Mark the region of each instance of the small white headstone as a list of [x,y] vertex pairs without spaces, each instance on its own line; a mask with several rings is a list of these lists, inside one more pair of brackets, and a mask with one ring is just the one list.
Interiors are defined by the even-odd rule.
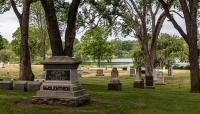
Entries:
[[164,79],[163,71],[162,73],[161,71],[157,73],[157,84],[162,85],[164,85],[165,84]]
[[153,78],[156,82],[157,80],[157,70],[155,68],[153,71]]
[[2,61],[0,64],[0,68],[4,68],[4,63]]

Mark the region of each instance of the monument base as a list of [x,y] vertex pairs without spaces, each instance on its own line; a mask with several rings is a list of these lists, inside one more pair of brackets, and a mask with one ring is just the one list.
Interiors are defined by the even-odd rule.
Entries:
[[120,83],[109,83],[108,86],[108,90],[110,90],[121,91],[122,87],[122,84]]
[[142,80],[140,81],[134,81],[134,85],[133,83],[134,88],[139,88],[144,89],[144,81]]
[[36,96],[32,97],[32,104],[40,104],[55,105],[62,105],[66,106],[77,107],[89,104],[90,103],[90,99],[89,95],[85,95],[80,97],[74,98],[56,98],[40,97]]
[[146,87],[144,88],[149,89],[155,89],[153,82],[155,82],[153,80],[153,76],[148,76],[144,77],[146,78]]

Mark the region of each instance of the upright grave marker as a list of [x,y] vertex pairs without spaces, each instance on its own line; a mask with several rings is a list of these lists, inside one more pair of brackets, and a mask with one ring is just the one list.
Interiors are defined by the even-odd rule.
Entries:
[[104,76],[103,69],[97,69],[96,74],[96,76]]
[[144,79],[143,78],[145,77],[141,77],[143,76],[141,75],[145,73],[141,71],[141,68],[139,68],[136,74],[136,75],[133,86],[135,87],[133,88],[140,88],[144,89]]
[[155,84],[160,85],[165,85],[164,76],[162,71],[159,71],[157,75],[157,83]]
[[119,74],[117,68],[113,68],[111,72],[111,79],[109,83],[108,84],[108,90],[118,90],[116,91],[121,90],[122,86],[121,88],[122,84],[121,84],[118,76]]
[[45,80],[46,80],[41,86],[39,91],[37,92],[36,96],[33,96],[32,101],[32,103],[37,104],[60,104],[70,106],[78,106],[82,105],[87,104],[90,102],[90,98],[89,95],[86,94],[84,89],[82,89],[78,79],[78,76],[77,69],[81,61],[78,61],[70,57],[66,56],[54,56],[42,62],[43,65],[46,72]]
[[129,70],[129,76],[131,77],[136,76],[136,72],[137,72],[135,68],[134,67],[130,67]]

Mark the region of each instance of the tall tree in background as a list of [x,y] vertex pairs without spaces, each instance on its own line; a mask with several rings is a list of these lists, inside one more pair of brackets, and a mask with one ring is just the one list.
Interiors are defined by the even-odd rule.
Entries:
[[12,7],[17,17],[19,22],[21,35],[20,50],[20,73],[19,75],[21,80],[34,80],[34,76],[32,72],[31,66],[30,53],[28,43],[28,37],[29,21],[29,17],[30,7],[32,0],[25,0],[21,1],[23,2],[22,14],[21,15],[17,8],[16,2],[14,0],[10,0],[11,4]]
[[102,27],[95,27],[97,28],[92,28],[86,31],[86,32],[81,39],[81,44],[80,42],[81,47],[81,51],[80,53],[85,57],[83,58],[87,58],[87,57],[94,60],[97,60],[98,66],[99,67],[101,67],[101,60],[108,60],[106,61],[110,62],[112,58],[112,45],[107,41],[108,35],[108,33],[106,29]]
[[184,39],[188,45],[189,49],[189,55],[190,69],[191,87],[191,92],[200,92],[200,76],[199,63],[198,59],[199,55],[197,44],[198,29],[197,26],[197,20],[199,5],[199,0],[178,0],[179,2],[181,11],[184,16],[185,25],[186,27],[186,31],[183,30],[185,29],[181,27],[178,23],[178,22],[173,16],[170,10],[170,6],[169,4],[175,0],[169,0],[163,1],[165,0],[159,0],[159,1],[162,5],[165,12],[168,18],[172,23],[173,25]]
[[[136,37],[140,45],[140,47],[144,57],[144,62],[146,70],[146,87],[148,88],[152,88],[153,86],[153,66],[155,58],[156,52],[156,48],[158,36],[160,32],[162,26],[166,17],[165,12],[163,12],[159,13],[160,8],[160,4],[155,0],[150,0],[152,1],[146,0],[111,0],[107,1],[105,0],[97,1],[93,0],[89,0],[93,7],[95,7],[101,14],[114,15],[121,17],[117,20],[120,20],[121,24],[122,32],[129,35],[132,33],[134,34],[134,37]],[[108,15],[104,18],[109,17]],[[108,12],[110,13],[105,13]]]
[[40,33],[39,32],[40,39],[38,39],[40,42],[41,47],[40,48],[41,52],[40,53],[43,58],[44,61],[46,58],[47,49],[47,45],[48,43],[46,41],[48,35],[47,30],[46,22],[45,18],[45,14],[41,4],[39,0],[38,2],[33,3],[31,6],[30,23],[31,25],[39,29]]

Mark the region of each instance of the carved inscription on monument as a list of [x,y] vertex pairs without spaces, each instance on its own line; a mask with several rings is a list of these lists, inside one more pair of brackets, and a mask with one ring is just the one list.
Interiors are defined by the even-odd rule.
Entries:
[[69,91],[70,89],[70,87],[62,86],[57,86],[49,85],[45,85],[44,87],[43,85],[43,90],[48,90],[61,91]]
[[70,70],[47,70],[46,76],[46,80],[70,80]]

